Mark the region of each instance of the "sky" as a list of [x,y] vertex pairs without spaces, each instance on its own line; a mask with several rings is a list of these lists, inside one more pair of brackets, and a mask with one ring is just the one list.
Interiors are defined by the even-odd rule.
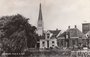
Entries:
[[37,22],[39,13],[39,5],[41,2],[42,6],[42,10],[44,25],[44,29],[46,30],[50,30],[57,29],[57,28],[64,31],[65,30],[69,27],[67,26],[71,26],[71,28],[74,28],[74,25],[77,25],[77,29],[78,27],[81,31],[82,29],[82,23],[86,23],[90,22],[90,0],[0,0],[0,17],[2,16],[11,15],[20,14],[27,18],[30,18],[29,23],[33,25],[37,26]]

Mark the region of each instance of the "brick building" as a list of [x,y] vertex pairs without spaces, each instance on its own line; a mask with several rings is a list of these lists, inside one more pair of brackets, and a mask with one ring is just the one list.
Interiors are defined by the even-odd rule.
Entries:
[[58,38],[58,46],[61,47],[66,47],[73,48],[74,46],[78,46],[80,42],[81,44],[82,40],[81,42],[83,34],[76,26],[76,24],[74,28],[70,28],[70,25],[67,30],[61,34]]

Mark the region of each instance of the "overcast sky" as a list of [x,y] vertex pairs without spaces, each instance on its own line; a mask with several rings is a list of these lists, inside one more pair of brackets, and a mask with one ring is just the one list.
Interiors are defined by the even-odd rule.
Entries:
[[47,29],[54,29],[59,28],[57,29],[65,30],[67,29],[69,25],[70,25],[73,29],[74,25],[78,25],[76,26],[81,30],[82,23],[86,22],[90,22],[90,0],[0,0],[0,16],[10,15],[17,14],[17,13],[21,14],[26,17],[31,19],[30,20],[29,22],[31,23],[31,24],[36,26],[38,18],[39,10],[39,5],[41,1],[42,5],[42,11],[44,23],[44,28]]

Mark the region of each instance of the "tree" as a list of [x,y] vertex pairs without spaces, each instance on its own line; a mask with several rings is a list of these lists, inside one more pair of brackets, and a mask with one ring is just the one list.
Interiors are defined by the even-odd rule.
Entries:
[[32,48],[35,47],[35,46],[37,42],[36,36],[37,37],[39,36],[35,33],[36,27],[31,25],[31,24],[28,23],[28,21],[29,19],[22,16],[23,15],[18,14],[16,15],[8,16],[4,16],[0,18],[0,22],[1,20],[0,25],[0,31],[3,31],[1,32],[2,34],[0,37],[0,38],[2,41],[4,48],[5,51],[8,52],[22,52],[26,47],[27,49],[27,46],[31,48],[32,46]]

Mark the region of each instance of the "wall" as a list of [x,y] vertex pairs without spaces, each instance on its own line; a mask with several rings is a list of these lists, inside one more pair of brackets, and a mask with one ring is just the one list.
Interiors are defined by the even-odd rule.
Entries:
[[[40,48],[48,48],[47,47],[47,40],[46,42],[43,38],[43,40],[40,40]],[[44,41],[45,42],[45,46],[43,47],[42,42]]]
[[[50,47],[54,47],[51,45],[57,46],[57,39],[55,37],[54,39],[50,39],[49,46]],[[54,43],[51,42],[54,41]]]

